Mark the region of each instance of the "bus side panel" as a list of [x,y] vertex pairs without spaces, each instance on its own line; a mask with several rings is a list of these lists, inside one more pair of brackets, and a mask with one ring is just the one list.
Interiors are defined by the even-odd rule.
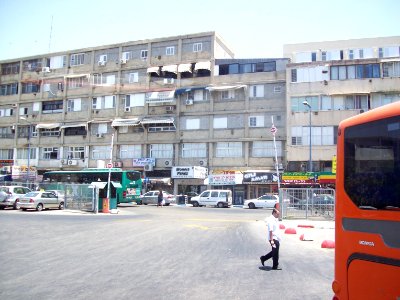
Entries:
[[350,264],[348,270],[348,287],[349,299],[398,299],[400,296],[400,267],[386,264],[361,260],[353,260]]

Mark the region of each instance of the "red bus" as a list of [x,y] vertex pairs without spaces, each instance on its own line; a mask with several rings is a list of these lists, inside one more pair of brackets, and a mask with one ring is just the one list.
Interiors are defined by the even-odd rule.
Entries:
[[335,247],[335,275],[332,287],[335,295],[333,299],[400,299],[400,101],[361,114],[341,122],[338,131],[337,155]]

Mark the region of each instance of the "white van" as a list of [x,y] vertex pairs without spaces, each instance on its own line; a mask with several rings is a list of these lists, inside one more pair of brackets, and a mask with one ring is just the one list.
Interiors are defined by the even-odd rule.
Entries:
[[229,190],[207,190],[202,192],[199,196],[195,196],[191,198],[191,202],[194,207],[204,206],[208,205],[209,206],[216,206],[220,208],[225,207],[230,207],[232,204],[232,192]]

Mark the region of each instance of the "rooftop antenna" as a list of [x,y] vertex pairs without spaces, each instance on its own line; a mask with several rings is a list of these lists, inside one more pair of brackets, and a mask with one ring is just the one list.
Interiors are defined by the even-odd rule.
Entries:
[[51,18],[51,24],[50,31],[49,42],[48,51],[50,54],[51,46],[52,33],[53,21],[53,15]]

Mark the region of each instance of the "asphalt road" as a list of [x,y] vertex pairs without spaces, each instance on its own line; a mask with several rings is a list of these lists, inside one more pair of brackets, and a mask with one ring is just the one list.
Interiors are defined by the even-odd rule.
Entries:
[[[333,279],[333,269],[334,254],[333,249],[321,249],[321,242],[325,239],[333,239],[333,222],[282,221],[283,225],[296,229],[297,234],[282,234],[280,257],[281,272],[271,270],[272,261],[266,263],[266,268],[260,265],[259,256],[270,250],[266,243],[266,229],[263,219],[271,214],[271,210],[200,208],[176,206],[159,208],[155,206],[121,206],[118,215],[95,215],[64,211],[27,212],[8,210],[0,211],[0,299],[97,299],[308,299],[332,299],[331,283]],[[300,241],[299,236],[305,231],[314,241]],[[297,224],[314,224],[316,228],[298,228]]]

